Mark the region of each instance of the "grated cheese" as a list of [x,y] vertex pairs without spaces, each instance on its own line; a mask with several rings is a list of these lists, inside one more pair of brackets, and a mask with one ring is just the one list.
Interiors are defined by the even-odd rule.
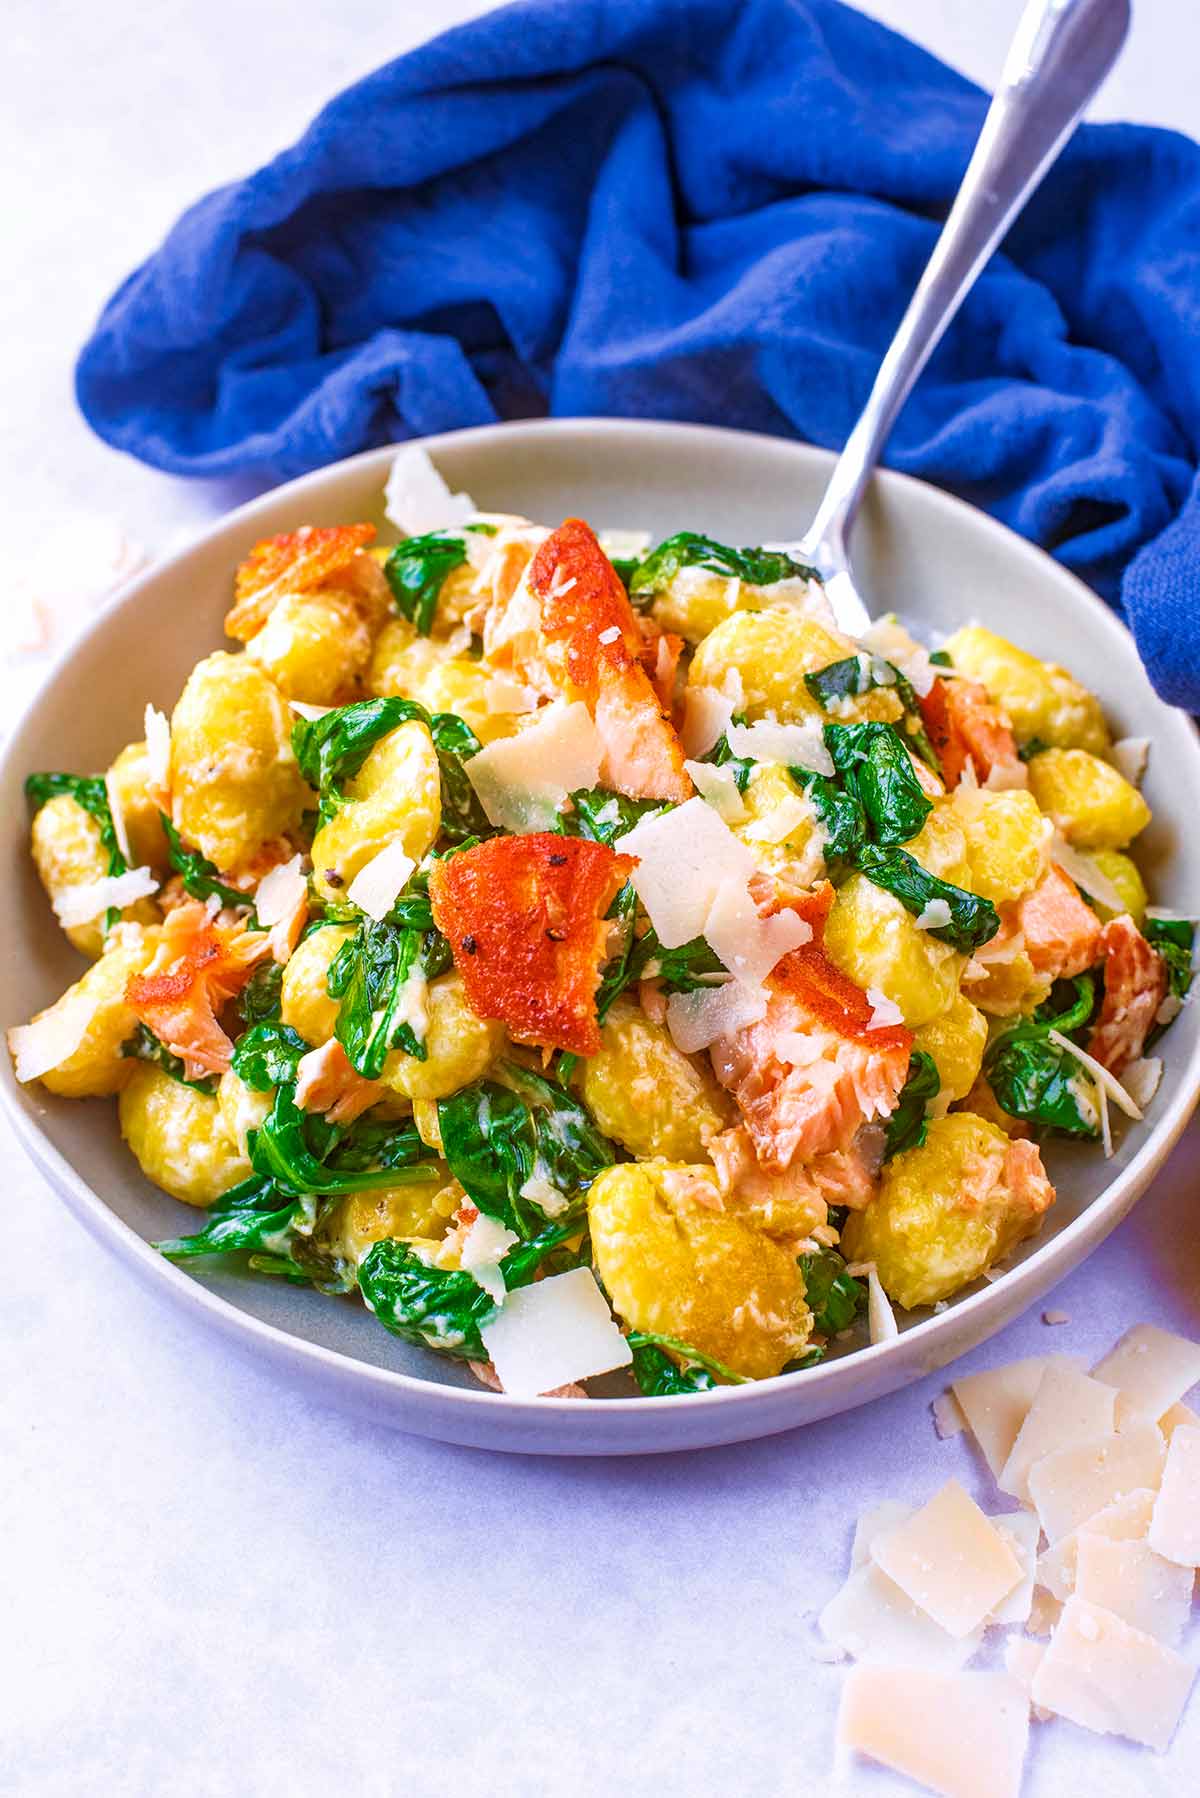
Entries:
[[24,1084],[61,1065],[77,1051],[83,1041],[97,1009],[98,998],[79,992],[68,992],[46,1011],[28,1024],[11,1027],[7,1033],[8,1048],[14,1060],[16,1079]]
[[1190,1613],[1195,1575],[1193,1567],[1179,1565],[1155,1552],[1147,1542],[1133,1539],[1114,1539],[1083,1529],[1078,1536],[1075,1594],[1082,1600],[1104,1607],[1127,1623],[1172,1647],[1179,1646]]
[[851,1669],[844,1684],[837,1728],[839,1748],[862,1753],[946,1798],[1018,1798],[1029,1730],[1028,1702],[1018,1683],[1005,1673],[861,1666]]
[[874,1542],[872,1559],[901,1590],[953,1636],[962,1637],[977,1628],[1022,1579],[1023,1569],[1010,1541],[999,1532],[957,1480],[951,1479],[912,1517]]
[[748,725],[729,725],[724,733],[735,756],[798,767],[829,776],[834,773],[833,761],[824,743],[821,723],[815,719],[796,724],[783,724],[764,719]]
[[1088,1443],[1113,1431],[1115,1398],[1112,1388],[1072,1368],[1048,1367],[1045,1372],[1010,1453],[996,1480],[1001,1491],[1028,1503],[1030,1468],[1046,1454],[1080,1443]]
[[452,491],[423,448],[414,444],[401,448],[393,460],[385,489],[385,515],[400,530],[409,536],[459,527],[476,516],[476,507],[469,495]]
[[557,702],[541,709],[530,724],[515,735],[492,742],[463,765],[490,823],[520,835],[555,827],[559,811],[570,792],[596,786],[604,750],[592,716],[581,700],[568,703]]
[[952,1392],[946,1392],[937,1396],[932,1402],[931,1408],[935,1427],[939,1439],[946,1440],[965,1431],[968,1427],[966,1417],[958,1401]]
[[847,1655],[867,1664],[897,1664],[949,1670],[963,1665],[980,1646],[981,1631],[959,1638],[950,1635],[869,1560],[852,1571],[845,1584],[823,1608],[817,1622],[824,1638]]
[[327,715],[336,708],[326,706],[314,705],[292,699],[288,702],[290,710],[306,721],[313,722]]
[[516,1398],[533,1398],[566,1385],[629,1365],[633,1357],[589,1268],[582,1267],[538,1281],[509,1293],[502,1307],[480,1329],[481,1338],[506,1394]]
[[1148,1534],[1148,1542],[1157,1553],[1190,1569],[1200,1568],[1200,1429],[1187,1425],[1174,1428],[1166,1457],[1160,1491],[1156,1501]]
[[935,898],[927,902],[920,914],[916,917],[915,921],[918,927],[927,930],[946,927],[951,923],[951,912],[947,900]]
[[1067,1366],[1082,1372],[1084,1363],[1075,1356],[1029,1357],[1002,1367],[960,1377],[951,1383],[951,1390],[962,1408],[968,1424],[994,1477],[998,1476],[1006,1461],[1048,1366]]
[[397,837],[367,861],[355,876],[346,891],[346,897],[375,921],[380,922],[386,917],[414,871],[417,862],[405,851],[401,838]]
[[65,888],[52,898],[53,909],[65,929],[89,923],[111,908],[121,910],[157,892],[159,884],[157,877],[149,867],[138,867],[119,875],[104,877]]
[[1143,737],[1129,737],[1115,741],[1112,746],[1111,757],[1113,764],[1126,780],[1136,786],[1140,786],[1147,766],[1150,748],[1150,739]]
[[1061,1448],[1044,1456],[1028,1472],[1028,1489],[1050,1544],[1055,1543],[1116,1500],[1141,1488],[1158,1488],[1166,1452],[1162,1437],[1155,1425],[1146,1423],[1090,1442]]
[[1076,1058],[1092,1077],[1096,1085],[1102,1088],[1126,1115],[1136,1121],[1141,1121],[1142,1113],[1116,1077],[1097,1060],[1056,1029],[1047,1030],[1047,1039]]
[[729,725],[736,708],[734,699],[716,687],[689,687],[686,692],[684,718],[680,738],[687,756],[697,758],[706,754],[717,744]]
[[767,1011],[767,996],[764,989],[753,989],[731,979],[720,985],[703,987],[692,992],[671,994],[666,1005],[667,1027],[676,1047],[686,1054],[693,1054],[761,1019]]
[[1111,1352],[1098,1363],[1093,1371],[1094,1378],[1119,1390],[1129,1398],[1135,1408],[1149,1418],[1159,1418],[1200,1382],[1200,1344],[1166,1331],[1153,1324],[1141,1324],[1129,1330]]
[[259,883],[254,893],[254,908],[261,926],[269,928],[292,914],[297,904],[307,895],[307,880],[301,871],[303,858],[298,852],[289,861],[270,870]]
[[901,1008],[880,989],[869,986],[866,990],[866,996],[872,1007],[872,1013],[867,1028],[872,1030],[892,1027],[903,1022],[903,1014]]
[[[616,850],[639,858],[631,879],[663,947],[675,948],[701,935],[724,880],[746,883],[757,868],[751,849],[739,841],[705,801],[697,796],[670,810],[645,818],[613,844]],[[466,765],[472,768],[478,757]]]
[[1144,1113],[1157,1093],[1163,1075],[1163,1061],[1156,1057],[1142,1057],[1130,1063],[1124,1068],[1122,1078],[1125,1089]]
[[726,824],[734,824],[746,819],[747,809],[730,765],[718,766],[688,759],[684,766],[699,794]]
[[171,744],[169,723],[165,715],[151,704],[147,704],[144,713],[144,735],[146,744],[149,775],[153,785],[162,790],[169,788],[170,770],[170,752]]
[[497,1305],[502,1305],[506,1298],[506,1289],[500,1263],[504,1256],[521,1238],[487,1213],[479,1212],[462,1240],[460,1252],[460,1268],[469,1274]]
[[1033,1680],[1032,1697],[1035,1704],[1099,1733],[1121,1735],[1163,1752],[1170,1743],[1190,1691],[1195,1669],[1178,1653],[1101,1607],[1074,1596],[1067,1603]]
[[743,879],[733,878],[721,882],[701,932],[717,957],[742,985],[751,989],[759,988],[784,955],[812,940],[812,927],[788,907],[763,918]]
[[867,1272],[868,1288],[868,1327],[869,1339],[872,1345],[891,1340],[898,1336],[899,1330],[893,1309],[873,1265]]

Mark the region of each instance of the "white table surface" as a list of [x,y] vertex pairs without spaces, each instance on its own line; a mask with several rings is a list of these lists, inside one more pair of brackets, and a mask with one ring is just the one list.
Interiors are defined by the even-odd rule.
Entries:
[[[827,1788],[838,1671],[809,1658],[810,1613],[841,1581],[854,1513],[885,1493],[919,1500],[954,1470],[982,1496],[988,1491],[963,1441],[938,1443],[927,1411],[940,1379],[815,1430],[741,1448],[627,1463],[529,1461],[441,1447],[349,1422],[243,1361],[145,1294],[70,1221],[0,1123],[7,1216],[0,1349],[0,1789],[7,1794],[227,1795],[402,1794],[431,1784],[446,1793],[784,1794]],[[0,331],[7,348],[0,442],[7,610],[37,561],[27,548],[84,521],[116,521],[154,553],[241,497],[229,486],[176,483],[106,450],[75,415],[69,382],[72,357],[104,297],[195,195],[257,163],[294,136],[329,92],[437,28],[481,9],[464,0],[299,4],[287,0],[9,1],[0,135],[0,209],[6,236]],[[1200,1242],[1194,1202],[1200,1140],[1196,1128],[1131,1220],[1052,1299],[1072,1321],[1050,1329],[1035,1311],[970,1358],[984,1366],[1049,1347],[1091,1354],[1146,1316],[1200,1336]],[[1200,1700],[1165,1762],[1060,1724],[1037,1727],[1028,1788],[1034,1798],[1121,1798],[1195,1790],[1200,1773]],[[1195,29],[1186,0],[1139,0],[1136,36],[1098,112],[1194,128]],[[875,0],[868,6],[984,80],[997,67],[1016,8],[1005,0]],[[39,657],[0,656],[0,707],[6,715],[42,674]],[[845,1476],[815,1486],[805,1469],[841,1447]],[[908,1791],[899,1780],[856,1770],[852,1792]]]

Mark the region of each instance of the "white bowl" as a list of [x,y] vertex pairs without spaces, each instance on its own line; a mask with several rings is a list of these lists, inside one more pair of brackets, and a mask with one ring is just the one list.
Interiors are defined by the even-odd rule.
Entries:
[[[359,1305],[250,1275],[172,1266],[147,1245],[195,1226],[195,1215],[144,1181],[121,1142],[111,1101],[64,1101],[18,1087],[4,1055],[0,1090],[27,1150],[78,1219],[134,1272],[237,1348],[261,1357],[332,1402],[402,1429],[466,1445],[566,1455],[642,1453],[734,1442],[780,1431],[862,1404],[955,1359],[1033,1303],[1102,1241],[1147,1187],[1182,1131],[1200,1089],[1200,1007],[1188,1007],[1162,1042],[1165,1075],[1146,1126],[1129,1128],[1110,1162],[1095,1147],[1057,1146],[1047,1155],[1059,1196],[1044,1229],[999,1279],[964,1294],[939,1313],[906,1318],[897,1339],[776,1380],[681,1398],[519,1401],[484,1392],[460,1365],[394,1339]],[[4,820],[4,1025],[25,1020],[79,975],[80,963],[55,924],[27,855],[26,772],[37,769],[97,770],[140,731],[146,700],[169,711],[192,664],[220,644],[234,567],[258,538],[302,525],[382,519],[382,488],[393,451],[382,448],[295,481],[232,513],[193,546],[139,579],[66,655],[14,734],[0,768],[0,813]],[[1153,739],[1145,790],[1155,815],[1142,851],[1155,901],[1194,914],[1200,890],[1200,835],[1195,826],[1200,750],[1190,719],[1154,696],[1127,632],[1086,587],[1045,555],[971,507],[917,481],[887,472],[877,480],[855,541],[860,586],[877,610],[895,609],[941,634],[975,618],[1067,666],[1100,696],[1117,733]],[[783,440],[702,427],[637,422],[552,420],[475,429],[427,441],[443,475],[487,509],[520,512],[549,523],[579,513],[600,527],[646,528],[656,536],[689,527],[738,544],[793,538],[809,519],[833,461],[829,453]],[[217,1378],[215,1359],[197,1365],[197,1379]]]

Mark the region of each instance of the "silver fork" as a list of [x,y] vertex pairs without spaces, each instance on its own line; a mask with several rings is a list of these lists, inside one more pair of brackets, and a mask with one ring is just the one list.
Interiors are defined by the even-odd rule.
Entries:
[[1028,0],[972,157],[935,248],[881,365],[868,400],[843,449],[811,525],[796,553],[820,572],[839,624],[855,636],[867,629],[871,616],[854,583],[847,543],[862,497],[900,408],[961,303],[1007,229],[1052,164],[1120,53],[1130,22],[1130,0]]

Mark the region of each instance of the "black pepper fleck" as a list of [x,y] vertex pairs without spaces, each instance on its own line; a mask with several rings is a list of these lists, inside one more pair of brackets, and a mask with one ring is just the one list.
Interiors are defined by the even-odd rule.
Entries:
[[344,879],[336,869],[325,869],[325,878],[329,886],[335,889],[339,889],[345,885]]
[[546,937],[553,942],[561,942],[566,940],[566,932],[557,930],[549,927],[545,932]]
[[463,939],[462,946],[465,952],[470,955],[476,954],[478,946],[476,940],[473,935],[468,935]]
[[549,865],[557,867],[566,865],[568,859],[564,854],[554,853],[549,856],[548,861]]

